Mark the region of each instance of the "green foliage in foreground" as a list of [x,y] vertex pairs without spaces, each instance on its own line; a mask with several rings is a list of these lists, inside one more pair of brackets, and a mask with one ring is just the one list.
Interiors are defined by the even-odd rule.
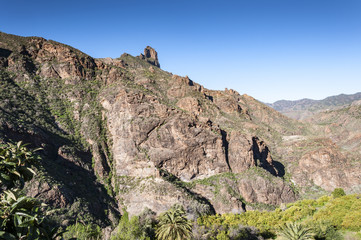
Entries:
[[[209,215],[198,218],[196,222],[191,223],[186,217],[186,213],[183,207],[176,205],[158,217],[151,210],[147,210],[138,216],[129,217],[127,211],[123,208],[123,215],[111,239],[114,240],[129,240],[133,239],[146,240],[165,240],[191,239],[198,240],[234,240],[241,239],[256,240],[283,237],[283,239],[343,240],[342,231],[352,231],[356,232],[361,230],[361,195],[354,194],[335,198],[331,196],[324,196],[316,200],[303,200],[288,204],[285,210],[278,209],[269,212],[265,211],[250,211],[240,214],[235,214]],[[101,232],[99,228],[95,226],[77,224],[67,228],[67,232],[63,235],[67,239],[71,238],[84,239],[99,239]]]
[[280,230],[280,235],[289,240],[310,240],[314,239],[314,235],[311,228],[306,227],[298,223],[286,223]]
[[25,144],[22,144],[22,142],[18,142],[17,144],[8,144],[0,146],[0,183],[2,188],[10,189],[11,188],[23,188],[25,181],[30,181],[35,173],[29,166],[39,159],[35,152],[40,149],[32,150],[32,151],[27,149]]
[[210,228],[217,226],[222,226],[227,231],[235,227],[241,226],[252,226],[258,228],[263,236],[269,236],[276,233],[284,226],[290,222],[299,222],[306,226],[310,227],[315,234],[315,239],[339,239],[340,237],[336,230],[357,231],[361,230],[361,194],[352,194],[335,198],[328,196],[324,196],[316,200],[302,200],[287,205],[287,209],[283,211],[278,208],[274,211],[269,212],[265,211],[250,211],[240,214],[229,214],[206,216],[202,217],[197,220],[198,225]]
[[0,189],[1,191],[0,196],[1,200],[0,207],[0,239],[12,240],[13,239],[55,239],[62,233],[59,233],[57,228],[51,228],[46,216],[45,206],[41,202],[34,198],[27,197],[20,194],[21,190],[24,186],[25,181],[29,181],[35,173],[30,167],[37,158],[35,154],[35,150],[28,150],[20,141],[16,144],[9,143],[0,146]]

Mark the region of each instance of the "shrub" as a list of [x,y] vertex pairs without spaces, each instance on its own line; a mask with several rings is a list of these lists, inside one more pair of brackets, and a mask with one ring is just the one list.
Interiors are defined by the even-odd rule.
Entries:
[[129,215],[125,208],[124,210],[123,208],[123,215],[121,218],[117,227],[117,232],[113,237],[112,235],[111,240],[135,240],[133,239],[141,240],[145,240],[150,238],[146,236],[146,233],[143,227],[140,223],[139,218],[138,216],[134,216],[129,219]]
[[332,196],[335,198],[341,197],[346,195],[343,189],[341,188],[335,188],[333,192],[332,191]]
[[68,226],[66,229],[66,231],[63,236],[66,239],[72,239],[74,238],[80,240],[100,240],[101,238],[101,229],[98,225],[92,224],[85,225],[80,223],[76,222],[76,224]]
[[336,228],[329,223],[327,222],[312,222],[312,225],[310,226],[315,234],[314,238],[316,239],[314,240],[341,240],[343,239],[341,234],[338,232]]
[[317,211],[313,216],[313,220],[318,221],[323,221],[328,222],[334,226],[338,229],[357,231],[361,230],[361,196],[357,194],[349,195],[332,199],[322,208]]

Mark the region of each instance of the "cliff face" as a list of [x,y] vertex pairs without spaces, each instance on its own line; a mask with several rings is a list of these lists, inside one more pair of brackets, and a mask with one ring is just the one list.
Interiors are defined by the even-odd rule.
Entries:
[[[329,190],[333,187],[351,187],[344,176],[337,177],[331,176],[333,183],[329,186],[328,171],[332,167],[327,160],[330,156],[336,163],[340,159],[346,166],[348,162],[334,146],[325,140],[325,147],[332,150],[319,153],[321,148],[314,149],[316,153],[310,153],[308,148],[301,150],[293,140],[287,140],[287,136],[301,136],[302,141],[313,141],[312,127],[287,118],[247,95],[241,95],[234,90],[216,91],[209,90],[187,78],[171,74],[160,69],[156,51],[148,46],[143,55],[136,58],[124,53],[119,59],[95,59],[73,48],[56,42],[34,37],[26,38],[0,33],[0,60],[2,89],[8,90],[1,94],[0,136],[3,141],[22,140],[44,148],[41,177],[28,186],[29,195],[44,197],[56,207],[66,207],[77,213],[84,212],[89,219],[116,221],[120,209],[126,206],[131,214],[138,214],[146,207],[158,212],[164,211],[177,202],[184,204],[191,215],[203,208],[211,212],[241,212],[261,205],[269,207],[285,202],[294,201],[297,197],[293,189],[315,184]],[[323,161],[323,167],[316,175],[308,170],[314,161]],[[60,214],[64,219],[70,217],[64,213]]]
[[[361,165],[360,157],[361,149],[361,101],[359,100],[353,102],[345,107],[334,110],[330,110],[321,112],[308,119],[304,120],[316,125],[320,134],[330,139],[337,148],[342,152],[342,156],[335,156],[333,159],[334,164],[340,169],[341,165],[346,165],[348,168],[341,177],[346,181],[352,192],[357,192],[361,190],[360,181],[361,175],[359,172]],[[342,166],[341,169],[345,169]]]

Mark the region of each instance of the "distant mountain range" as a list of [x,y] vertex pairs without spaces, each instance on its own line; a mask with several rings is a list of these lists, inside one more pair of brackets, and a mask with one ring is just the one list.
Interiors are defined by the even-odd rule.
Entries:
[[331,96],[321,100],[304,99],[293,101],[287,100],[283,100],[277,101],[271,104],[267,102],[267,105],[287,116],[298,120],[302,120],[315,114],[322,111],[336,109],[343,106],[351,104],[353,102],[361,99],[361,92],[349,95],[345,94],[341,94],[336,96]]

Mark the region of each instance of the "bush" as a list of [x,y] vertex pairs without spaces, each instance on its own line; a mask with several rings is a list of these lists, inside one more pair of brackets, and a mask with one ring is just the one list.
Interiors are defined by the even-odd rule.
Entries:
[[333,192],[332,191],[332,196],[335,198],[341,197],[346,195],[343,189],[341,188],[335,188]]
[[76,224],[68,226],[66,229],[66,232],[62,236],[66,239],[70,239],[74,238],[80,240],[100,240],[101,238],[101,229],[98,225],[90,224],[86,225],[76,222]]
[[[355,194],[335,198],[327,196],[323,196],[316,200],[302,200],[287,205],[287,209],[283,211],[278,208],[274,211],[269,212],[265,211],[250,211],[239,214],[225,214],[219,215],[203,216],[197,219],[197,224],[199,225],[196,229],[205,232],[214,231],[218,233],[222,230],[226,230],[230,234],[230,229],[234,228],[240,225],[247,226],[253,226],[260,230],[260,234],[264,237],[272,237],[278,228],[288,222],[294,222],[298,221],[314,229],[319,239],[338,239],[340,234],[337,230],[341,229],[346,230],[357,231],[361,230],[361,195]],[[218,228],[222,225],[222,229]]]
[[356,194],[348,195],[332,199],[322,208],[316,212],[313,216],[313,220],[317,221],[321,221],[328,222],[334,226],[338,229],[357,231],[361,230],[361,196]]
[[117,231],[115,235],[111,237],[111,240],[135,240],[133,239],[141,240],[145,240],[150,239],[147,235],[143,225],[141,225],[138,216],[133,216],[133,217],[129,219],[129,215],[125,208],[124,210],[123,208],[123,215],[121,218],[117,227]]
[[342,235],[338,232],[336,228],[329,223],[327,222],[313,222],[312,225],[308,226],[312,228],[314,233],[315,233],[315,237],[314,235],[315,240],[341,240],[343,239]]

